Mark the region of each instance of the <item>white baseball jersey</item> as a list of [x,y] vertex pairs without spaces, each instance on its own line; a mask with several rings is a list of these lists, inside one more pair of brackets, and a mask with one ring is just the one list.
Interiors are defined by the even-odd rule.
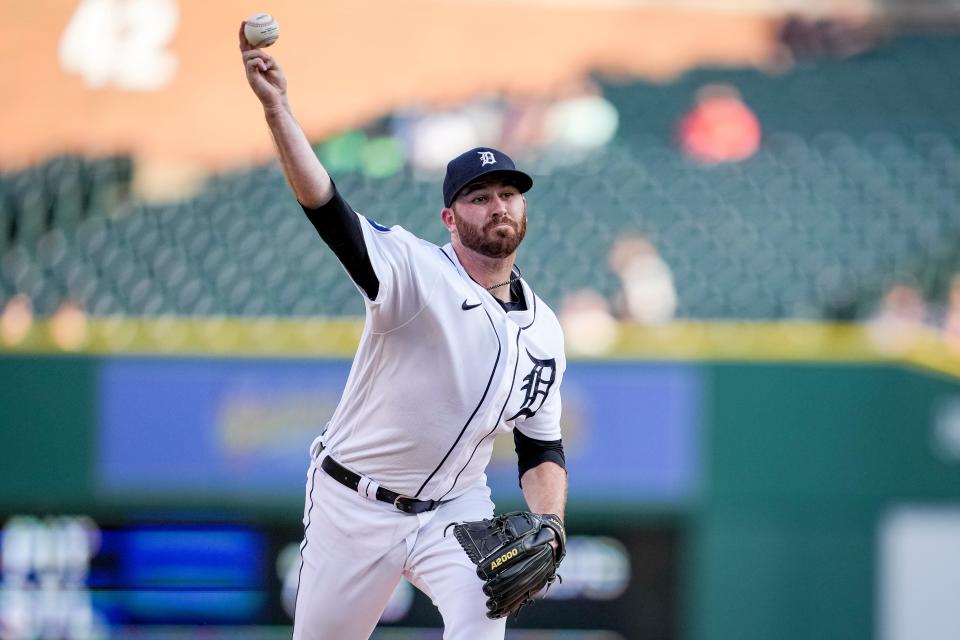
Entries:
[[440,247],[418,238],[398,225],[388,229],[360,216],[360,224],[371,264],[380,283],[376,299],[365,297],[366,324],[343,395],[322,439],[330,455],[341,464],[395,492],[421,499],[452,499],[485,480],[484,470],[490,460],[495,434],[517,428],[527,437],[548,441],[560,440],[560,386],[566,365],[561,328],[554,312],[522,281],[527,309],[507,312],[492,295],[468,276],[450,244]]

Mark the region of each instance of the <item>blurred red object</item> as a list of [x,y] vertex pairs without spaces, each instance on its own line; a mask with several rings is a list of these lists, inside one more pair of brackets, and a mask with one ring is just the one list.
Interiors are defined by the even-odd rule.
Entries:
[[697,92],[697,105],[680,121],[678,129],[679,144],[684,153],[698,161],[709,164],[741,161],[750,157],[758,150],[761,139],[761,129],[759,121],[750,108],[742,102],[735,88],[725,85],[707,85]]

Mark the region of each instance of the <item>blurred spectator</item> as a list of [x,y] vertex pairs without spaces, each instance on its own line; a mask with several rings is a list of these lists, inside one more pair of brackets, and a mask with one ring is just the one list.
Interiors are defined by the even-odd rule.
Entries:
[[884,354],[901,354],[909,350],[914,344],[928,317],[927,305],[922,294],[916,287],[904,284],[897,284],[886,292],[874,317],[869,321],[868,330],[869,337],[876,348]]
[[618,337],[618,325],[610,310],[607,300],[597,292],[591,289],[581,289],[572,292],[565,296],[560,312],[560,321],[569,351],[584,355],[600,355],[608,353]]
[[521,155],[523,150],[542,147],[546,141],[545,120],[550,103],[540,95],[520,95],[506,101],[504,107],[498,142],[499,147]]
[[779,39],[790,62],[805,58],[846,58],[863,52],[872,47],[879,41],[883,31],[880,26],[866,18],[812,18],[796,15],[787,17],[780,28]]
[[561,88],[545,108],[543,124],[545,137],[542,144],[547,150],[561,152],[569,161],[571,156],[581,160],[580,154],[606,146],[613,138],[619,126],[619,114],[615,107],[603,97],[601,88],[589,78],[583,78],[572,81]]
[[453,109],[439,110],[413,108],[392,118],[392,133],[404,145],[404,154],[415,171],[438,172],[443,170],[448,159],[463,149],[484,144],[494,145],[520,157],[539,150],[549,154],[554,164],[571,164],[581,161],[585,153],[604,147],[612,140],[619,126],[619,115],[614,105],[603,96],[600,86],[589,78],[582,77],[569,80],[548,94],[530,94],[478,99]]
[[74,351],[83,345],[87,337],[87,317],[80,305],[75,302],[68,300],[63,302],[50,319],[50,334],[53,341],[58,347],[66,351]]
[[617,315],[623,319],[647,325],[656,325],[670,321],[676,312],[677,298],[672,272],[651,242],[643,236],[630,234],[618,238],[611,248],[609,256],[609,266],[617,275],[621,282],[621,290],[615,304]]
[[487,138],[482,133],[489,128],[499,128],[499,115],[490,105],[478,103],[449,111],[411,110],[393,118],[393,133],[405,146],[405,155],[416,171],[441,172],[445,169],[447,161],[467,148],[478,146]]
[[678,128],[679,144],[684,153],[698,161],[707,164],[742,161],[750,157],[758,150],[761,139],[761,129],[759,121],[753,112],[742,100],[736,88],[725,84],[707,84],[696,92],[696,106],[681,119]]
[[20,344],[30,332],[33,322],[33,307],[31,299],[26,294],[17,294],[8,301],[0,318],[0,334],[5,345],[13,347]]

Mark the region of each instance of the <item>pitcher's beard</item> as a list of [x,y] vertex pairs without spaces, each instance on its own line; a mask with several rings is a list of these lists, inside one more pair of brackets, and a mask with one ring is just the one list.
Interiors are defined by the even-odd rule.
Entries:
[[[454,220],[461,243],[466,247],[484,256],[500,259],[508,257],[515,252],[525,236],[527,224],[526,212],[518,223],[509,218],[498,218],[491,221],[482,228],[471,224],[459,216],[454,215]],[[501,235],[500,230],[492,231],[495,227],[504,222],[513,228],[514,234]]]

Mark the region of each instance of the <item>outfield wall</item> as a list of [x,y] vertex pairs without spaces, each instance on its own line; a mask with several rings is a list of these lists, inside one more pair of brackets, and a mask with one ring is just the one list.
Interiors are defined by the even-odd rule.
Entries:
[[[611,534],[629,548],[632,587],[605,603],[579,602],[587,617],[572,617],[566,624],[607,628],[626,637],[665,637],[695,640],[890,637],[890,611],[907,611],[889,582],[899,549],[911,549],[904,522],[919,522],[912,514],[950,514],[960,507],[960,383],[945,371],[887,358],[788,359],[634,357],[592,360],[572,359],[566,380],[564,425],[571,476],[569,526],[572,533]],[[113,526],[143,518],[211,518],[250,522],[294,536],[300,515],[307,444],[333,410],[350,364],[346,357],[236,356],[192,354],[140,355],[8,353],[0,358],[0,514],[83,514]],[[490,481],[501,508],[521,506],[511,443],[500,443],[490,468]],[[549,605],[529,620],[548,627],[556,620]],[[263,620],[276,622],[283,616],[275,611]]]

